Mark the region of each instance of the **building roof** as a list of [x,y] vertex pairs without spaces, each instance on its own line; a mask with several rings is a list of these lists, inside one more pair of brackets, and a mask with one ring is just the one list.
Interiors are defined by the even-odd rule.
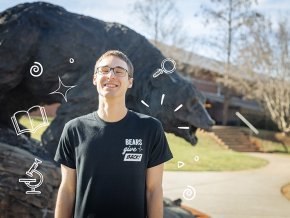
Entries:
[[220,74],[223,74],[225,65],[223,62],[219,61],[203,56],[187,51],[183,49],[161,43],[158,43],[155,47],[159,48],[166,57],[170,57],[173,59],[183,63],[203,69]]
[[[255,101],[251,100],[247,100],[235,97],[232,97],[230,100],[230,105],[233,106],[240,107],[246,109],[252,110],[255,111],[264,112],[263,108]],[[208,100],[221,103],[224,101],[224,96],[222,95],[218,95],[214,93],[204,92],[203,93]]]

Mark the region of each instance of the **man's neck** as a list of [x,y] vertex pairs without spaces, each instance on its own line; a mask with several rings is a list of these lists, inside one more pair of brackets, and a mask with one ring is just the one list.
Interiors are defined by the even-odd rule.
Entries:
[[98,110],[97,112],[99,117],[103,120],[107,122],[115,122],[119,121],[125,117],[127,113],[128,109],[126,107],[125,102],[124,100],[120,101],[118,101],[115,99],[113,100],[105,99],[99,96],[99,105]]

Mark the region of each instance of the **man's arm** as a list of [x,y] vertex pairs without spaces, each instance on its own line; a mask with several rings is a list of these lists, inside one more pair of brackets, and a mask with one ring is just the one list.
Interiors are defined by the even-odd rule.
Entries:
[[160,164],[156,166],[151,168],[147,169],[146,187],[147,203],[147,210],[148,218],[163,218],[163,191],[162,186],[163,168],[164,164]]
[[61,170],[62,178],[58,193],[56,204],[55,213],[55,218],[69,218],[73,217],[74,209],[75,198],[76,182],[76,170],[65,166],[65,165],[61,164]]

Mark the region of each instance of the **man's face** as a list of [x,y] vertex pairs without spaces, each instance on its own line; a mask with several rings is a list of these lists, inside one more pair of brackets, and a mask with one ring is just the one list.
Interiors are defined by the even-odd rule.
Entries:
[[[127,89],[132,87],[133,79],[134,78],[129,78],[128,73],[123,77],[119,77],[114,74],[113,70],[111,70],[108,74],[104,75],[100,75],[99,73],[94,73],[93,83],[97,88],[97,90],[100,96],[102,96],[106,98],[112,98],[121,97],[125,98],[126,93]],[[126,69],[128,72],[128,67],[126,63],[121,59],[117,57],[113,56],[108,56],[104,58],[103,58],[99,64],[98,63],[98,67],[106,66],[111,68],[120,67]]]

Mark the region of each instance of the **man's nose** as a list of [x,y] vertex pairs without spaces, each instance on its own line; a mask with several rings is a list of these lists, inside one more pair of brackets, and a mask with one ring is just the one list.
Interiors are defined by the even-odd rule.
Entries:
[[111,70],[110,68],[110,70],[107,75],[108,78],[111,78],[114,77],[112,78],[116,77],[115,73],[112,68]]

